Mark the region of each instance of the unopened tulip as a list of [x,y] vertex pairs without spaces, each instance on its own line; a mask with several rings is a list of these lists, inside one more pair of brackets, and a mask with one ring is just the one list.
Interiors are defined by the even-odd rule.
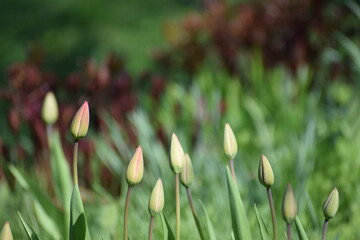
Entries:
[[53,124],[57,121],[58,117],[58,111],[59,113],[58,106],[54,93],[50,91],[50,92],[47,93],[44,99],[42,107],[42,117],[43,121],[47,124]]
[[272,168],[269,161],[268,160],[264,155],[261,155],[259,167],[258,172],[258,177],[261,184],[267,188],[269,188],[273,185],[274,181],[274,176]]
[[336,214],[338,210],[339,204],[339,194],[337,188],[334,188],[330,194],[325,201],[323,205],[323,213],[325,217],[326,220],[328,220],[334,217]]
[[89,108],[88,103],[86,100],[84,103],[76,113],[71,124],[71,132],[73,136],[77,139],[84,137],[85,137],[88,131],[89,125]]
[[288,184],[286,190],[284,194],[282,205],[282,211],[283,219],[284,219],[286,223],[291,224],[294,220],[297,214],[297,205],[294,193],[292,188],[290,184]]
[[230,160],[234,159],[235,155],[236,156],[238,148],[237,146],[237,142],[234,134],[229,124],[227,123],[225,124],[224,135],[224,150],[227,157]]
[[129,185],[129,186],[133,186],[137,184],[142,180],[143,176],[144,165],[143,160],[142,148],[139,146],[136,150],[128,166],[126,175],[126,179]]
[[155,215],[163,210],[164,204],[164,193],[163,189],[162,180],[160,179],[158,179],[154,188],[153,188],[149,202],[149,204],[148,208],[151,215],[151,216],[155,216]]
[[183,186],[185,186],[187,189],[193,181],[194,179],[194,172],[191,160],[188,154],[185,154],[185,164],[183,169],[180,175],[180,180]]
[[185,162],[185,155],[182,147],[177,136],[173,133],[172,135],[171,144],[171,157],[170,155],[171,161],[171,167],[174,172],[175,173],[179,173],[183,170]]

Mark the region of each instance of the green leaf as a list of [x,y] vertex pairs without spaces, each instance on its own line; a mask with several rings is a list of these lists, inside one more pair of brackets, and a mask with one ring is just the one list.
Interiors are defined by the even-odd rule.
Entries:
[[196,214],[193,214],[193,215],[195,222],[197,228],[199,233],[200,237],[201,240],[206,240],[206,238],[202,227],[201,224],[200,220]]
[[163,239],[166,240],[175,240],[175,238],[170,226],[164,213],[162,211],[160,214],[162,224],[163,232]]
[[295,221],[295,223],[299,237],[300,240],[309,240],[307,235],[298,216],[296,216]]
[[18,213],[19,217],[28,237],[31,240],[38,240],[40,239],[36,233],[33,228],[23,217],[19,211]]
[[0,240],[13,240],[13,238],[10,226],[11,225],[7,222],[6,222],[3,227],[0,237]]
[[268,232],[264,221],[262,217],[259,215],[258,210],[256,206],[256,204],[254,204],[254,207],[256,215],[259,228],[261,237],[262,240],[268,240],[269,238]]
[[234,232],[235,240],[251,240],[251,233],[250,228],[248,223],[244,206],[237,186],[233,179],[229,169],[230,168],[226,167],[226,172],[229,194],[230,208],[231,212],[232,226]]
[[75,183],[73,190],[71,198],[70,213],[70,224],[69,239],[72,240],[85,240],[91,239],[90,236],[87,226],[87,224],[83,205],[78,185],[76,184]]
[[201,201],[200,199],[199,201],[201,206],[204,213],[206,219],[207,227],[208,232],[209,240],[216,240],[216,238],[214,230],[209,217],[207,211],[205,207]]

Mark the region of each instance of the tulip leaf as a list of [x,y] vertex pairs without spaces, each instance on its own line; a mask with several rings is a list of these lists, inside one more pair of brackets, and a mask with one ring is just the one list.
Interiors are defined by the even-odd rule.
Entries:
[[40,240],[40,239],[37,234],[33,228],[23,217],[19,211],[18,214],[21,221],[22,225],[24,228],[29,239],[30,240]]
[[258,210],[256,206],[256,204],[254,204],[254,207],[257,219],[258,224],[261,237],[262,240],[266,240],[270,239],[269,236],[268,231],[266,227],[265,223],[262,217],[259,215]]
[[207,227],[208,232],[209,240],[216,240],[216,238],[214,230],[211,222],[206,209],[202,202],[201,201],[200,199],[199,201],[201,206],[204,213],[206,219]]
[[245,210],[237,185],[234,181],[228,167],[226,167],[226,171],[227,181],[229,193],[230,208],[231,212],[232,226],[234,232],[235,240],[251,240],[251,233],[246,214]]
[[295,223],[299,237],[300,240],[309,240],[307,235],[298,216],[296,216],[295,221]]
[[160,214],[162,224],[163,232],[163,239],[166,240],[175,240],[175,238],[170,226],[166,217],[164,213],[162,211]]

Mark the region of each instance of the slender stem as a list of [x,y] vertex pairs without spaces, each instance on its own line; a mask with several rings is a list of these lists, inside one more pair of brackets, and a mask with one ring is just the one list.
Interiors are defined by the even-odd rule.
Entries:
[[273,239],[276,240],[277,240],[277,228],[276,217],[274,204],[272,195],[271,188],[267,188],[267,191],[269,202],[271,213],[272,218],[273,234]]
[[180,198],[179,179],[179,175],[177,172],[175,175],[175,179],[176,201],[176,235],[175,239],[178,240],[180,240]]
[[292,239],[291,234],[291,224],[287,223],[287,233],[286,231],[287,235],[287,240],[291,240]]
[[47,124],[46,127],[47,136],[48,144],[49,149],[50,149],[50,145],[51,137],[53,129],[53,125],[51,124]]
[[152,240],[153,236],[153,232],[154,222],[154,218],[152,215],[150,219],[149,232],[148,239],[151,240]]
[[194,208],[191,192],[189,188],[186,188],[187,195],[190,207],[195,221],[196,225],[197,226],[200,237],[201,240],[204,240],[205,238],[205,236],[203,234],[202,228],[200,223],[197,217],[197,215]]
[[125,204],[124,219],[124,225],[123,238],[124,240],[128,240],[128,214],[129,210],[130,196],[132,188],[133,187],[129,186],[127,192]]
[[230,162],[230,168],[233,179],[236,184],[237,184],[237,182],[235,172],[233,159],[231,159]]
[[78,183],[78,172],[77,168],[78,154],[78,140],[75,140],[74,146],[73,159],[73,172],[74,184],[77,185]]
[[325,240],[326,239],[326,235],[328,226],[328,221],[330,220],[325,220],[324,223],[322,232],[322,236],[321,240]]

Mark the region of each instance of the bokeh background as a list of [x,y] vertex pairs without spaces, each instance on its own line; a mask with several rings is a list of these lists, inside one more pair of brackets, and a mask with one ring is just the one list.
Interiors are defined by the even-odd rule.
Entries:
[[[323,219],[321,206],[329,192],[336,186],[340,194],[340,213],[330,222],[329,239],[359,239],[360,189],[358,183],[360,171],[360,4],[355,1],[331,0],[258,0],[254,1],[238,0],[172,0],[72,1],[17,0],[0,2],[0,163],[0,224],[10,221],[15,239],[24,239],[25,234],[15,213],[19,210],[25,215],[44,239],[60,239],[57,230],[46,225],[53,216],[39,206],[39,196],[57,207],[52,178],[49,168],[48,148],[45,127],[40,115],[43,98],[49,90],[54,92],[59,102],[60,114],[56,127],[60,133],[66,159],[71,164],[72,139],[68,129],[74,113],[84,100],[90,101],[91,127],[89,136],[80,142],[80,183],[91,232],[95,238],[120,239],[122,226],[122,216],[126,186],[124,175],[129,159],[137,145],[143,146],[146,170],[143,182],[134,193],[131,212],[130,235],[131,239],[144,239],[147,233],[148,221],[147,202],[153,185],[158,177],[163,177],[166,199],[165,212],[171,224],[175,221],[173,179],[169,165],[169,146],[171,133],[175,132],[194,162],[196,180],[192,187],[194,198],[202,200],[208,211],[218,239],[230,239],[230,217],[224,220],[224,215],[229,213],[224,167],[227,163],[223,150],[223,129],[226,122],[230,123],[237,138],[239,149],[235,164],[239,185],[254,232],[254,239],[259,239],[253,206],[255,202],[265,220],[270,219],[265,192],[257,180],[257,168],[261,154],[265,154],[272,164],[275,174],[274,196],[280,230],[285,229],[280,216],[282,194],[288,181],[294,186],[299,206],[299,215],[311,239],[319,238]],[[197,232],[183,191],[182,203],[183,239],[197,239]],[[28,182],[37,181],[33,186],[27,186],[14,175],[13,166],[21,172]],[[154,230],[161,237],[160,220]]]

